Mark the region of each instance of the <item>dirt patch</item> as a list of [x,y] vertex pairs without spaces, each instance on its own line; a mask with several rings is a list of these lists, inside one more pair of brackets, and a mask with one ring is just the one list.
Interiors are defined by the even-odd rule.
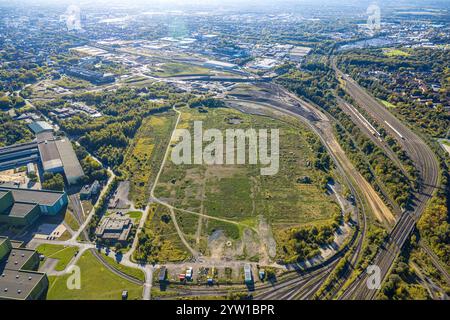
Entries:
[[[266,254],[263,256],[268,260],[267,258],[273,259],[276,255],[276,249],[277,245],[273,235],[272,230],[270,226],[262,215],[261,215],[257,218],[259,218],[258,231],[260,239],[261,245],[260,251]],[[265,261],[266,264],[269,261]]]
[[224,230],[215,230],[208,238],[208,249],[212,260],[222,261],[241,260],[245,260],[258,258],[260,254],[261,243],[257,233],[247,228],[243,230],[242,239],[238,240],[234,240],[225,236]]

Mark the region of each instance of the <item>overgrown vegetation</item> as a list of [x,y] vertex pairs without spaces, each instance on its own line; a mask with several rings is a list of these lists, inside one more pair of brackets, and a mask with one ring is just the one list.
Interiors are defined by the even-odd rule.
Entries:
[[23,122],[15,121],[6,113],[0,112],[0,147],[11,145],[17,143],[28,142],[33,139],[33,135],[26,125]]

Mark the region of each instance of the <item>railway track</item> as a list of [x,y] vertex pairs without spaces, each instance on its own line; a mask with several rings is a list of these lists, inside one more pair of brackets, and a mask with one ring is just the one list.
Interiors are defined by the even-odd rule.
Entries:
[[[389,272],[396,258],[410,235],[413,231],[418,220],[425,209],[428,202],[431,198],[438,181],[439,170],[437,161],[431,149],[411,130],[406,126],[363,89],[352,79],[348,76],[344,74],[338,69],[333,60],[333,66],[337,75],[345,81],[345,90],[358,104],[364,110],[376,121],[386,129],[392,136],[396,137],[398,142],[412,160],[419,172],[420,178],[419,177],[420,190],[414,194],[413,208],[404,211],[399,218],[390,233],[388,240],[374,259],[373,264],[379,266],[381,270],[381,280],[383,281]],[[358,299],[373,299],[378,290],[370,290],[366,284],[367,278],[367,274],[362,274],[353,284],[349,286],[342,297],[347,299],[351,298]]]
[[[354,266],[358,260],[360,256],[366,231],[366,206],[360,194],[355,187],[356,182],[349,178],[352,173],[341,165],[342,159],[335,155],[334,149],[329,144],[329,137],[333,135],[332,128],[329,124],[329,118],[314,107],[297,97],[278,85],[272,84],[263,86],[267,89],[268,88],[273,91],[282,103],[261,104],[266,107],[274,109],[295,117],[305,123],[321,138],[322,142],[327,149],[334,162],[339,173],[345,180],[355,198],[357,205],[357,211],[359,230],[355,231],[355,235],[349,245],[349,248],[354,246],[354,251],[349,260],[350,266]],[[309,281],[314,283],[312,295],[310,293],[306,295],[302,294],[306,288],[310,287],[309,283],[304,283],[303,277],[290,282],[277,291],[283,292],[283,294],[274,294],[262,295],[257,298],[264,298],[264,297],[281,299],[286,298],[292,299],[297,298],[312,297],[329,275],[338,262],[333,260],[331,267],[324,267],[324,274],[319,274]],[[338,292],[345,281],[342,281],[334,290]],[[348,270],[343,276],[346,280],[351,272]],[[320,126],[316,123],[324,122],[328,125]],[[342,257],[348,249],[338,257]],[[244,102],[255,102],[250,100]],[[237,102],[232,100],[229,103]],[[323,133],[327,130],[327,134]]]

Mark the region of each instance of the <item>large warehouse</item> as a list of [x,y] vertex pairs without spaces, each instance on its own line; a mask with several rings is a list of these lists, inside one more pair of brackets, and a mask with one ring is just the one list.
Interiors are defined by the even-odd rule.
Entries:
[[26,189],[8,188],[0,186],[0,223],[5,223],[11,225],[23,226],[30,225],[36,221],[41,215],[48,215],[52,216],[60,214],[64,208],[68,203],[68,198],[66,193],[62,192],[38,190]]
[[35,162],[41,162],[44,172],[59,173],[63,173],[65,176],[69,185],[76,184],[80,178],[85,175],[73,149],[71,142],[66,138],[55,137],[52,131],[45,130],[36,134],[36,141],[28,143],[16,145],[0,148],[0,171],[12,169]]
[[48,279],[45,273],[36,272],[39,265],[39,258],[36,251],[27,249],[21,247],[21,243],[11,242],[8,238],[0,237],[0,300],[36,300],[44,298],[48,288]]
[[8,170],[14,168],[25,165],[31,162],[37,162],[39,159],[39,152],[37,142],[31,142],[29,143],[19,144],[6,147],[0,149],[0,171]]

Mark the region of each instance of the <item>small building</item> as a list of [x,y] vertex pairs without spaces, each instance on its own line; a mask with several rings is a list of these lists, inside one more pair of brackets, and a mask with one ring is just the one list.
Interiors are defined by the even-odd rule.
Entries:
[[47,291],[49,282],[45,273],[36,272],[39,265],[39,257],[35,250],[26,249],[21,247],[21,244],[12,242],[8,238],[0,236],[0,300],[38,300],[44,298]]
[[193,276],[193,269],[192,267],[188,267],[186,271],[186,279],[189,281],[191,281]]
[[166,280],[167,274],[167,268],[164,266],[163,265],[160,269],[159,274],[159,280],[160,282],[164,282]]
[[89,185],[85,185],[80,192],[80,196],[81,200],[86,200],[90,199],[98,194],[100,190],[100,184],[96,179],[93,184]]
[[253,278],[250,264],[245,264],[244,267],[244,280],[246,284],[249,284],[253,283]]
[[96,234],[97,238],[103,241],[107,241],[111,244],[114,244],[118,242],[126,245],[132,226],[133,226],[131,218],[126,218],[115,215],[104,218],[96,230]]
[[28,175],[33,174],[35,174],[36,173],[34,164],[32,163],[28,163],[27,166],[27,173]]
[[53,132],[53,128],[48,122],[42,121],[36,121],[29,124],[28,123],[29,128],[36,134],[38,134],[44,132]]
[[259,276],[260,280],[264,280],[266,275],[265,270],[261,269],[260,271],[259,269]]

